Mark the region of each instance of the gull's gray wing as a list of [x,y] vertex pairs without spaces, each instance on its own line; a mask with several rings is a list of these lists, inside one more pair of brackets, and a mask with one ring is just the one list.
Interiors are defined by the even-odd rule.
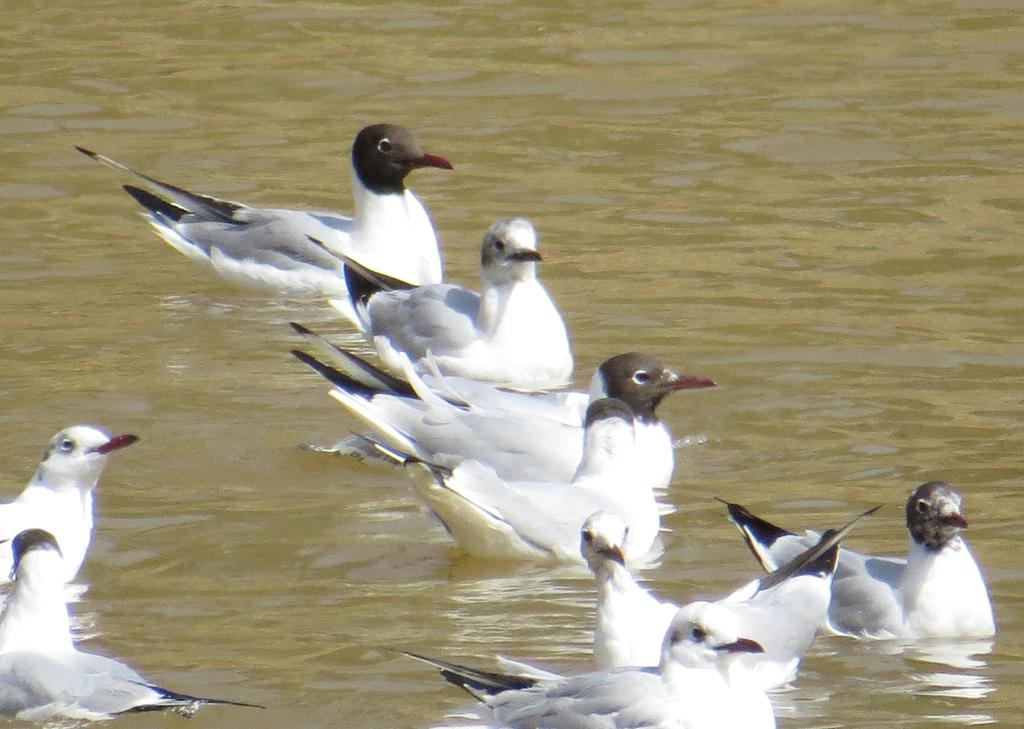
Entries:
[[517,729],[637,729],[643,727],[676,726],[673,713],[677,708],[665,694],[664,685],[653,670],[626,668],[587,674],[556,682],[544,682],[533,688],[502,693],[486,701],[501,726]]
[[392,348],[406,353],[415,360],[422,358],[429,352],[438,357],[461,352],[479,340],[480,335],[474,324],[480,304],[479,295],[454,285],[436,284],[405,291],[392,291],[375,294],[368,303],[367,311],[371,327],[371,336],[386,338]]
[[124,664],[98,655],[77,652],[52,656],[23,652],[0,654],[0,714],[23,717],[61,715],[101,718],[130,710],[138,705],[158,698],[156,692],[147,686],[144,678]]
[[829,620],[832,628],[838,632],[855,634],[883,635],[887,634],[898,635],[902,627],[903,619],[899,588],[905,568],[905,561],[897,558],[875,557],[864,555],[844,549],[840,553],[839,563],[833,583]]

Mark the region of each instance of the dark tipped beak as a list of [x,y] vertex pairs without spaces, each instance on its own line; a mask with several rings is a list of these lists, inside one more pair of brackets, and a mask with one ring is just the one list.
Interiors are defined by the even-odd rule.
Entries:
[[670,380],[666,384],[667,389],[672,390],[703,389],[717,387],[716,383],[711,379],[697,375],[681,374]]
[[740,638],[734,642],[729,644],[718,646],[717,650],[736,653],[765,653],[764,648],[757,642],[753,640],[745,638]]
[[625,559],[621,549],[617,546],[600,550],[600,553],[615,562],[625,567]]
[[449,161],[442,157],[425,152],[421,158],[411,161],[411,168],[428,167],[432,167],[451,170],[453,167]]
[[968,527],[968,523],[964,517],[959,513],[954,513],[940,517],[940,519],[944,526],[951,526],[965,529]]
[[113,437],[106,443],[93,449],[93,452],[99,453],[105,455],[115,451],[129,446],[135,443],[139,440],[138,436],[131,434],[121,434]]
[[509,254],[508,260],[519,262],[538,262],[542,261],[542,256],[538,251],[529,249],[518,251],[516,251]]

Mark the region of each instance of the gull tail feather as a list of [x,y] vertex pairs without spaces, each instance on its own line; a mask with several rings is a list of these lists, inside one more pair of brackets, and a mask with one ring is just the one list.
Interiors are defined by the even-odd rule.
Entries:
[[727,507],[730,520],[736,525],[749,549],[766,572],[772,572],[778,568],[776,561],[770,554],[770,548],[779,539],[793,534],[753,514],[743,506],[715,497],[719,501]]
[[528,676],[520,676],[480,670],[459,664],[403,650],[404,655],[428,664],[439,670],[441,675],[446,681],[462,688],[481,701],[483,697],[496,695],[505,691],[529,688],[537,684],[540,679]]
[[250,708],[266,709],[263,705],[232,700],[197,696],[172,691],[155,685],[139,683],[157,693],[159,697],[154,703],[137,706],[119,713],[123,714],[165,710],[174,710],[186,716],[190,716],[203,706],[208,704],[229,705]]
[[759,585],[759,590],[766,590],[793,576],[802,575],[816,575],[824,577],[834,574],[837,562],[840,543],[859,520],[875,512],[881,507],[877,506],[863,512],[838,529],[834,530],[826,530],[815,544],[787,563],[761,579]]
[[361,391],[367,395],[377,392],[384,392],[407,397],[416,397],[416,393],[409,383],[372,364],[350,351],[334,345],[308,328],[296,322],[290,322],[290,326],[313,348],[323,361],[308,361],[293,352],[293,354],[328,380],[339,387],[355,391]]
[[[76,145],[76,149],[85,155],[104,165],[132,175],[144,180],[169,199],[173,206],[208,220],[243,226],[245,223],[236,219],[233,214],[246,206],[216,198],[191,192],[141,173],[113,159]],[[129,194],[148,209],[155,210],[129,190]],[[167,207],[166,201],[161,207]]]

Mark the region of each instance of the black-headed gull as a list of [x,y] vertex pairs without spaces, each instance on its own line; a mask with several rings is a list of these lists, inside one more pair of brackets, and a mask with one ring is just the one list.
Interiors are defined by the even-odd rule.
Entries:
[[204,704],[213,703],[255,706],[238,702],[180,694],[154,685],[130,667],[111,658],[78,650],[71,638],[68,612],[64,599],[63,566],[59,544],[50,533],[39,529],[22,531],[13,539],[15,582],[0,619],[0,715],[38,721],[61,719],[99,721],[126,713],[167,709],[189,717]]
[[731,670],[736,658],[764,650],[757,642],[743,635],[733,613],[716,604],[703,602],[690,604],[676,613],[664,637],[658,667],[609,669],[561,679],[540,679],[472,669],[461,665],[416,654],[407,654],[436,667],[447,681],[466,690],[483,704],[481,718],[490,726],[512,729],[703,729],[773,729],[776,725],[773,709],[763,689],[750,680],[748,672]]
[[[819,625],[826,616],[830,600],[830,589],[840,541],[853,526],[852,522],[839,530],[831,532],[771,574],[746,584],[716,603],[733,613],[743,634],[756,640],[765,648],[765,652],[742,658],[738,665],[752,673],[755,681],[767,689],[784,685],[795,677],[801,659],[809,647]],[[628,525],[617,515],[599,512],[588,517],[581,531],[581,552],[595,576],[598,588],[594,651],[597,665],[602,668],[657,665],[664,633],[680,606],[661,600],[637,583],[625,564],[622,547],[628,536]]]
[[645,561],[655,555],[660,524],[660,508],[654,496],[653,485],[642,478],[641,453],[636,446],[634,413],[623,401],[607,398],[593,402],[587,410],[583,456],[574,479],[568,483],[521,482],[501,480],[489,466],[469,460],[450,470],[379,446],[398,461],[428,467],[433,479],[415,479],[416,494],[440,520],[454,540],[467,552],[484,557],[581,563],[579,536],[581,525],[594,511],[607,511],[619,515],[631,528],[622,550],[627,561]]
[[[346,350],[335,347],[301,325],[292,325],[321,356],[321,360],[294,349],[294,355],[335,385],[330,394],[390,446],[415,455],[422,460],[452,468],[465,460],[477,460],[491,467],[503,480],[565,482],[572,480],[582,457],[584,416],[590,401],[610,396],[624,401],[636,413],[636,445],[646,454],[642,465],[660,491],[668,487],[673,471],[674,459],[671,433],[655,411],[663,399],[675,391],[715,387],[715,383],[706,377],[679,373],[650,356],[633,352],[611,357],[596,369],[588,392],[519,393],[502,390],[474,380],[438,375],[421,376],[411,367],[403,367],[404,379],[394,377]],[[331,447],[315,450],[358,455],[376,455],[363,438],[352,436]]]
[[[906,502],[906,523],[911,538],[907,558],[868,556],[844,549],[840,553],[827,625],[833,632],[864,638],[988,637],[996,633],[990,598],[981,572],[961,534],[966,527],[960,494],[946,482],[932,481],[919,486]],[[739,505],[730,505],[730,513],[752,551],[764,567],[770,570],[818,537],[813,531],[799,537],[757,517]]]
[[401,373],[403,354],[420,368],[427,359],[443,373],[477,379],[520,390],[548,389],[565,386],[572,376],[573,360],[567,328],[551,297],[536,277],[537,263],[541,260],[534,226],[525,218],[509,218],[496,221],[486,232],[481,249],[481,289],[479,293],[447,283],[400,288],[350,259],[346,266],[349,297],[330,300],[367,338],[388,368]]
[[333,212],[259,208],[191,192],[144,175],[112,159],[78,146],[79,151],[102,163],[141,178],[152,191],[129,185],[123,187],[146,210],[144,214],[159,236],[178,251],[236,284],[270,289],[281,294],[313,297],[346,295],[342,255],[410,284],[439,283],[442,279],[442,264],[435,232],[425,208],[405,184],[405,177],[414,169],[424,167],[451,169],[449,161],[422,150],[409,130],[390,124],[374,124],[361,130],[352,145],[352,183],[355,211],[353,218]]
[[100,429],[86,425],[76,425],[61,430],[50,439],[42,461],[26,487],[14,501],[0,505],[0,564],[0,582],[9,579],[13,559],[9,540],[25,529],[41,528],[53,533],[63,546],[63,580],[71,581],[82,565],[91,541],[94,519],[94,492],[109,455],[138,441],[137,436],[129,434],[110,436]]

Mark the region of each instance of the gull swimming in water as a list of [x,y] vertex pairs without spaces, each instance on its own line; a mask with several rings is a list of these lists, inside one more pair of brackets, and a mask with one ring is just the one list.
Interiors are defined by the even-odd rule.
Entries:
[[438,668],[446,680],[466,690],[482,704],[479,718],[489,727],[512,729],[711,729],[774,729],[776,724],[773,710],[765,692],[744,672],[731,670],[737,657],[763,652],[761,645],[741,634],[735,615],[721,605],[697,601],[679,610],[665,633],[658,667],[633,667],[609,669],[572,677],[540,678],[475,670],[458,664],[410,653],[408,655]]
[[188,191],[135,171],[117,161],[82,147],[76,148],[94,160],[140,178],[148,189],[126,184],[123,188],[146,210],[143,214],[159,236],[182,254],[235,284],[272,290],[283,295],[303,297],[346,296],[344,256],[410,284],[439,283],[442,279],[442,264],[435,231],[424,207],[404,182],[410,171],[424,167],[451,169],[451,164],[443,158],[423,151],[409,130],[390,124],[375,124],[360,130],[352,145],[352,188],[356,211],[352,217],[333,212],[254,207]]
[[107,657],[78,650],[72,641],[68,612],[64,599],[63,565],[60,548],[52,534],[40,529],[29,529],[18,534],[13,541],[15,582],[0,619],[0,715],[35,721],[59,719],[99,721],[127,713],[160,710],[172,710],[187,717],[206,704],[228,704],[261,708],[251,704],[182,694],[156,686],[125,664]]
[[[467,460],[476,460],[492,468],[501,479],[516,481],[571,482],[583,455],[584,418],[589,403],[609,396],[625,402],[633,411],[637,447],[643,451],[642,467],[659,492],[668,488],[674,468],[674,450],[671,432],[656,410],[666,396],[678,391],[716,387],[707,377],[680,373],[648,355],[633,352],[612,356],[596,369],[587,392],[522,393],[506,391],[478,381],[435,374],[421,377],[407,362],[403,368],[404,379],[395,377],[348,351],[335,347],[302,325],[291,324],[317,352],[319,359],[297,349],[291,353],[334,385],[329,394],[373,431],[374,436],[396,449],[450,469]],[[362,436],[350,436],[333,447],[315,450],[380,458],[380,454]]]
[[467,377],[521,390],[547,389],[565,386],[572,376],[573,360],[568,333],[560,312],[537,278],[537,264],[541,260],[534,226],[525,218],[505,218],[493,223],[484,236],[481,249],[481,289],[479,293],[451,284],[410,286],[384,277],[353,260],[347,261],[348,299],[331,299],[331,303],[363,333],[389,369],[401,373],[404,354],[420,369],[428,358],[443,374]]
[[50,439],[42,461],[26,487],[14,501],[0,505],[0,581],[8,581],[13,562],[10,540],[20,532],[30,528],[41,528],[53,533],[63,546],[62,578],[69,582],[76,576],[84,560],[91,541],[94,519],[94,491],[110,454],[138,442],[138,437],[131,434],[111,436],[94,426],[76,425],[61,430]]
[[[950,484],[940,481],[930,481],[917,488],[907,500],[905,510],[910,546],[906,558],[863,555],[844,548],[841,552],[832,590],[833,594],[826,625],[833,632],[864,638],[936,638],[989,637],[996,633],[991,601],[982,574],[962,534],[968,523],[963,515],[961,496]],[[755,557],[770,571],[818,537],[814,532],[796,535],[755,516],[741,506],[732,504],[729,511]]]

